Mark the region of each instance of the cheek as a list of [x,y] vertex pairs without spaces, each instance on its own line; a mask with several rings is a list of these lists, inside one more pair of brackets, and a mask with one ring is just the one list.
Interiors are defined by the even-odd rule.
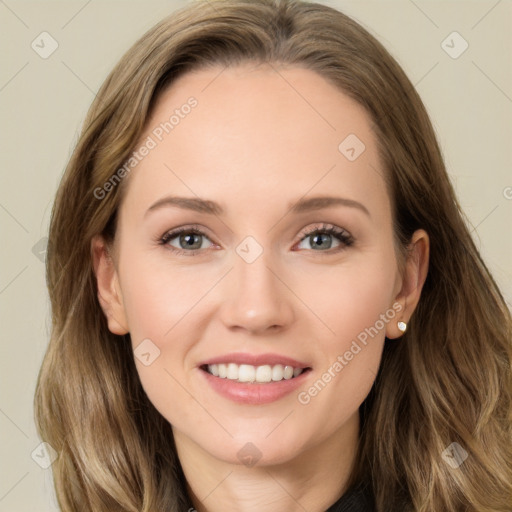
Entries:
[[138,255],[132,252],[131,257],[124,260],[124,271],[122,284],[124,305],[128,323],[135,363],[142,387],[157,410],[172,424],[189,425],[193,423],[201,424],[201,418],[198,414],[195,403],[187,389],[186,374],[187,354],[196,341],[194,322],[197,312],[193,307],[206,292],[201,280],[195,279],[192,272],[180,272],[179,268],[171,268],[161,264],[156,266],[146,254]]
[[[395,260],[392,251],[376,253],[358,261],[354,259],[349,266],[334,268],[317,276],[316,282],[319,286],[313,287],[307,296],[311,307],[330,329],[316,339],[318,349],[322,351],[322,363],[315,373],[315,378],[308,386],[300,390],[297,400],[308,412],[306,421],[317,423],[320,430],[322,420],[325,432],[329,432],[355,412],[370,391],[378,371],[385,338],[385,330],[388,323],[395,321],[397,313],[393,306],[393,295],[396,276]],[[322,412],[326,410],[330,410],[327,417]]]
[[152,338],[158,346],[166,339],[171,338],[174,328],[180,324],[190,313],[194,314],[193,308],[214,284],[217,276],[211,275],[211,279],[201,273],[166,262],[164,258],[154,258],[142,253],[125,259],[122,285],[124,306],[133,343],[142,338]]
[[297,293],[323,323],[322,336],[326,339],[331,338],[336,346],[341,349],[345,344],[376,324],[383,337],[384,331],[380,316],[388,311],[390,315],[394,313],[392,307],[397,271],[396,262],[392,248],[357,255],[337,265],[321,268],[298,269],[296,274],[304,277],[296,278],[296,287]]

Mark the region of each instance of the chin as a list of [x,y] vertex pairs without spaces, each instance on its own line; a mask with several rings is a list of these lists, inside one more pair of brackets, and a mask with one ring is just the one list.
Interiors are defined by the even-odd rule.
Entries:
[[283,443],[283,437],[276,435],[274,439],[270,439],[276,433],[272,433],[268,438],[261,434],[252,436],[248,434],[239,437],[235,437],[232,441],[222,445],[208,446],[202,446],[207,451],[214,457],[226,463],[242,466],[251,467],[260,467],[273,466],[287,463],[292,461],[304,451],[305,443],[298,440],[294,442],[288,435]]

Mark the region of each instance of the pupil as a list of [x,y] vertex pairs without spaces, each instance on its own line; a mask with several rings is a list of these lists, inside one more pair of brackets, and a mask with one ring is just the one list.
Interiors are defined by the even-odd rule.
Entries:
[[[330,235],[323,233],[321,234],[317,234],[312,237],[314,241],[312,245],[321,246],[322,241],[324,241],[326,240],[322,237],[330,237]],[[328,243],[326,249],[327,247],[327,249],[331,247],[331,243]],[[317,241],[319,238],[321,242],[317,243]]]
[[[195,241],[194,240],[195,237],[198,237],[198,235],[194,234],[188,234],[186,235],[182,235],[181,239],[185,242],[186,246],[190,247],[194,245]],[[200,242],[199,245],[200,247]]]

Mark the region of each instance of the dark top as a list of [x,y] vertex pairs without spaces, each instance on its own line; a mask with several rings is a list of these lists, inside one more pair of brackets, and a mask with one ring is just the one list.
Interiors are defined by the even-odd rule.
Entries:
[[[347,492],[337,501],[328,508],[325,512],[375,512],[375,508],[373,495],[371,487],[368,483],[362,483],[351,490]],[[195,510],[190,499],[190,506],[187,511]]]
[[375,509],[373,493],[371,487],[368,483],[363,483],[355,488],[347,492],[336,502],[328,508],[326,512],[374,512]]

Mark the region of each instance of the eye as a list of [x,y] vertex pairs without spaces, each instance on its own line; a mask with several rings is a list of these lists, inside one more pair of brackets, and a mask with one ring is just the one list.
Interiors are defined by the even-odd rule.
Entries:
[[194,256],[198,254],[201,249],[206,249],[203,243],[205,240],[209,240],[205,233],[197,227],[190,226],[175,229],[164,234],[159,241],[160,244],[166,246],[177,254],[189,256]]
[[[345,230],[332,225],[325,225],[325,224],[320,227],[316,226],[307,230],[300,240],[299,245],[308,242],[315,252],[324,252],[335,253],[340,251],[353,244],[354,240],[352,236]],[[334,238],[339,244],[331,250],[333,243]]]
[[[300,245],[308,242],[314,252],[327,252],[330,254],[338,252],[353,244],[354,240],[352,236],[345,230],[332,225],[323,224],[322,226],[316,226],[307,230],[301,236],[298,246],[299,249],[308,249],[308,247],[300,247]],[[208,249],[208,245],[203,243],[210,238],[197,226],[185,226],[165,233],[159,240],[159,244],[165,246],[177,255],[194,256],[200,254],[203,250]],[[337,245],[333,247],[333,240],[337,241]]]

